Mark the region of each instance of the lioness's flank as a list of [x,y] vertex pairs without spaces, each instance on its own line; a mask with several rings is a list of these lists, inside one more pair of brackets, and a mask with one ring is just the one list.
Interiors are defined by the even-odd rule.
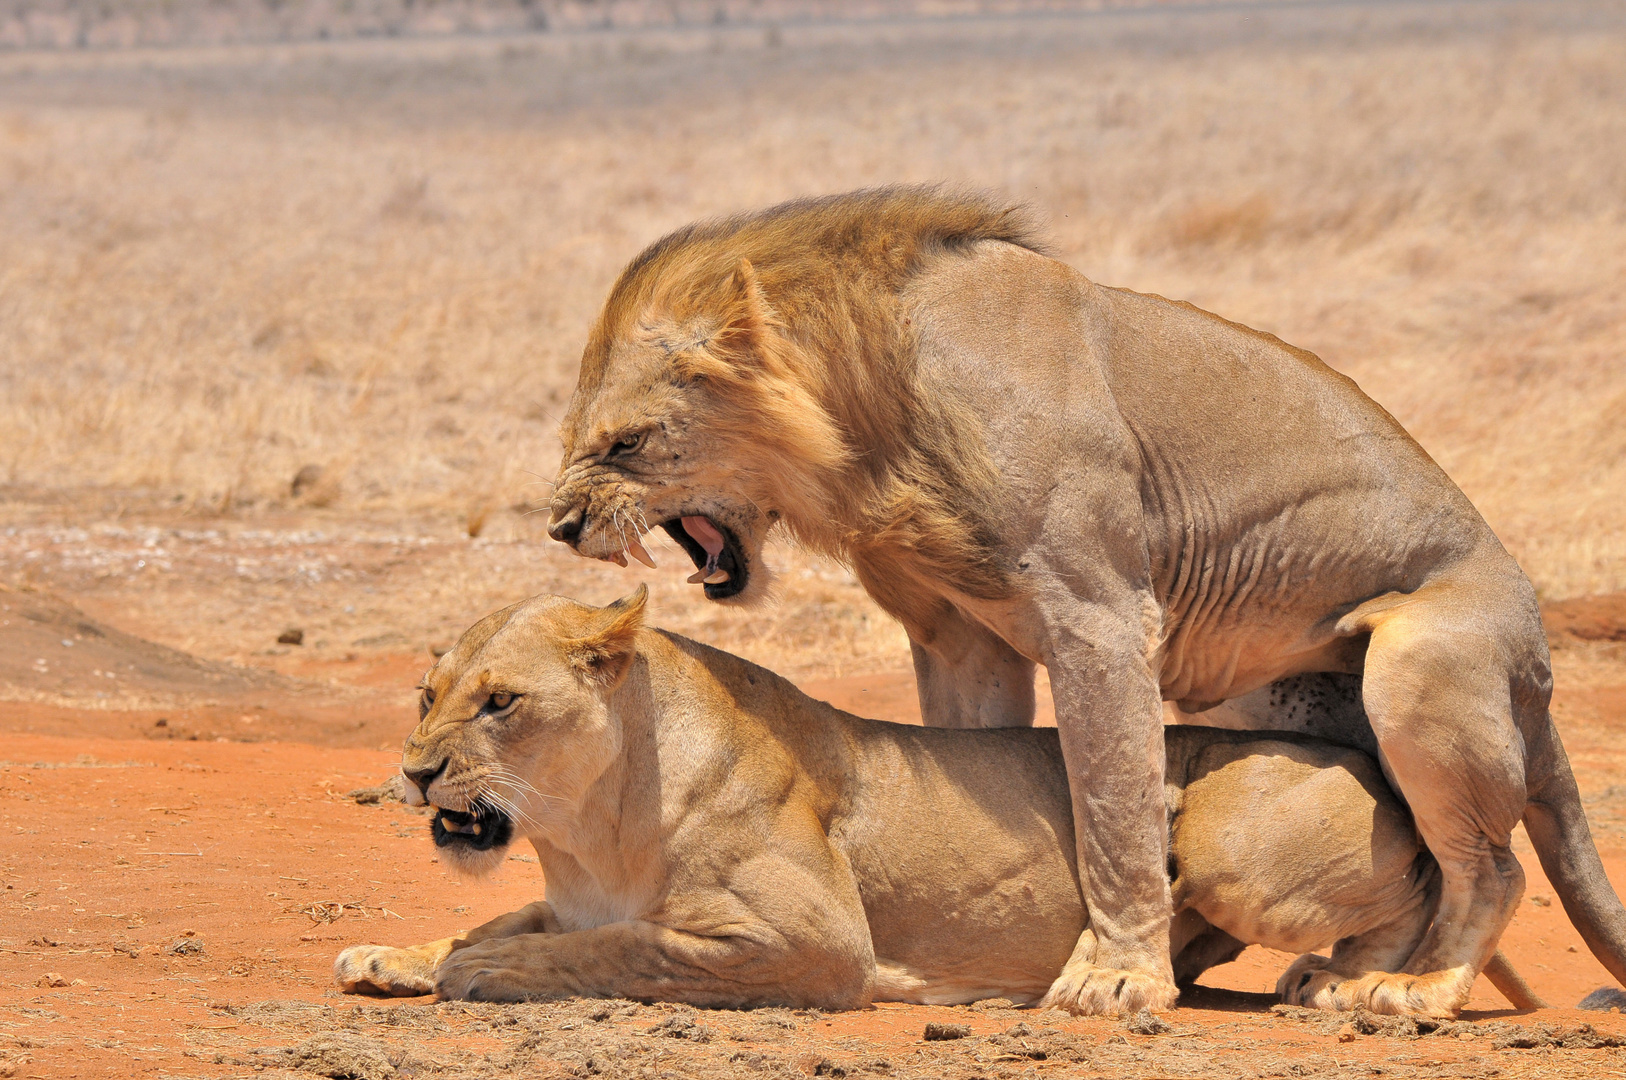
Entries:
[[[1029,1003],[1043,996],[1086,933],[1065,771],[1055,730],[953,731],[865,721],[810,698],[767,670],[676,635],[643,627],[643,589],[604,609],[540,596],[482,619],[423,680],[422,718],[402,758],[410,799],[434,804],[433,839],[451,865],[476,875],[499,865],[512,838],[533,843],[546,878],[546,898],[459,937],[406,949],[359,945],[339,955],[335,975],[344,989],[490,1000],[616,996],[718,1006],[781,1004],[849,1009],[876,999],[951,1004],[998,996]],[[1300,952],[1337,942],[1330,958],[1302,957],[1282,980],[1295,986],[1320,969],[1353,981],[1402,961],[1433,915],[1439,875],[1370,757],[1311,740],[1190,727],[1169,732],[1167,796],[1176,911],[1172,968],[1182,980],[1232,958],[1249,942]],[[1529,1004],[1527,992],[1507,983],[1517,1004]]]
[[[1047,254],[1022,209],[994,198],[903,186],[800,201],[681,229],[652,244],[625,267],[589,336],[561,434],[564,447],[549,532],[591,558],[648,558],[640,535],[661,526],[689,552],[706,598],[743,601],[764,591],[763,542],[774,529],[851,566],[859,582],[908,632],[925,723],[945,727],[1030,725],[1036,663],[1050,674],[1092,929],[1048,993],[1049,1003],[1087,1014],[1163,1007],[1174,1002],[1162,771],[1163,700],[1192,713],[1251,696],[1231,717],[1255,728],[1294,729],[1303,715],[1280,705],[1288,676],[1359,691],[1345,740],[1376,737],[1387,772],[1441,869],[1440,913],[1392,977],[1344,987],[1361,1004],[1408,1000],[1428,1014],[1459,1009],[1523,895],[1524,873],[1509,844],[1520,819],[1585,942],[1617,979],[1626,980],[1626,911],[1608,885],[1548,708],[1553,678],[1533,587],[1462,491],[1386,411],[1314,355],[1186,304],[1099,285]],[[1312,996],[1335,982],[1329,974],[1306,984]]]

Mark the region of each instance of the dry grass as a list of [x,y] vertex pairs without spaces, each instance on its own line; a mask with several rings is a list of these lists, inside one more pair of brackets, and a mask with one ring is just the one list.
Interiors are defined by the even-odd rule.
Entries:
[[1317,351],[1389,407],[1469,492],[1548,597],[1626,588],[1626,79],[1626,6],[1549,4],[1438,5],[1023,21],[929,28],[785,30],[776,49],[757,35],[631,34],[565,44],[544,39],[85,57],[0,57],[0,483],[36,490],[141,489],[202,509],[252,513],[295,504],[294,477],[315,464],[296,501],[363,513],[434,515],[476,536],[498,510],[534,499],[557,460],[552,421],[569,393],[586,327],[620,265],[653,237],[688,220],[799,195],[895,181],[946,180],[994,187],[1030,200],[1050,218],[1061,255],[1097,280],[1187,298]]

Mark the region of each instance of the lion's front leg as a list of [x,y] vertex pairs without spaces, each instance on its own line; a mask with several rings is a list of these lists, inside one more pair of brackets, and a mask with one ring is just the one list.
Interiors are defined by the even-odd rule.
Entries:
[[1090,928],[1042,1003],[1082,1014],[1119,1014],[1172,1008],[1178,999],[1170,957],[1171,900],[1168,879],[1161,694],[1148,660],[1148,641],[1139,636],[1140,621],[1094,606],[1055,620],[1049,667],[1074,816],[1080,875]]
[[503,915],[458,937],[446,938],[416,946],[396,947],[369,944],[353,946],[342,951],[336,959],[334,967],[335,978],[343,992],[394,996],[413,996],[434,993],[437,969],[453,952],[480,942],[526,934],[558,931],[560,927],[550,905],[541,900],[516,912]]

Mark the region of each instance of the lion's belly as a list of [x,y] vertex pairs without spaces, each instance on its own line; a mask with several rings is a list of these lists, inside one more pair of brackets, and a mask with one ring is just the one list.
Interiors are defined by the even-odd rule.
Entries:
[[1365,639],[1313,633],[1263,622],[1214,633],[1191,633],[1180,627],[1166,641],[1159,681],[1165,700],[1176,701],[1185,712],[1199,711],[1246,694],[1290,676],[1311,672],[1361,673],[1366,644]]

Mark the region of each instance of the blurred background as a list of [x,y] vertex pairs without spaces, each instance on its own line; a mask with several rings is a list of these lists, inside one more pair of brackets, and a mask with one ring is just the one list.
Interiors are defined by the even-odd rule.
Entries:
[[[487,609],[548,589],[603,602],[649,579],[659,620],[808,679],[908,671],[905,641],[840,568],[778,550],[780,603],[742,614],[702,603],[677,570],[593,568],[544,539],[542,507],[558,455],[554,432],[590,322],[620,266],[656,237],[689,221],[798,196],[906,180],[980,185],[1037,208],[1061,257],[1096,281],[1188,300],[1314,351],[1394,412],[1475,501],[1550,602],[1626,589],[1626,5],[1616,2],[1100,3],[888,0],[0,0],[0,582],[55,591],[97,617],[197,655],[326,679],[411,670]],[[12,695],[76,698],[77,683],[17,677]]]

